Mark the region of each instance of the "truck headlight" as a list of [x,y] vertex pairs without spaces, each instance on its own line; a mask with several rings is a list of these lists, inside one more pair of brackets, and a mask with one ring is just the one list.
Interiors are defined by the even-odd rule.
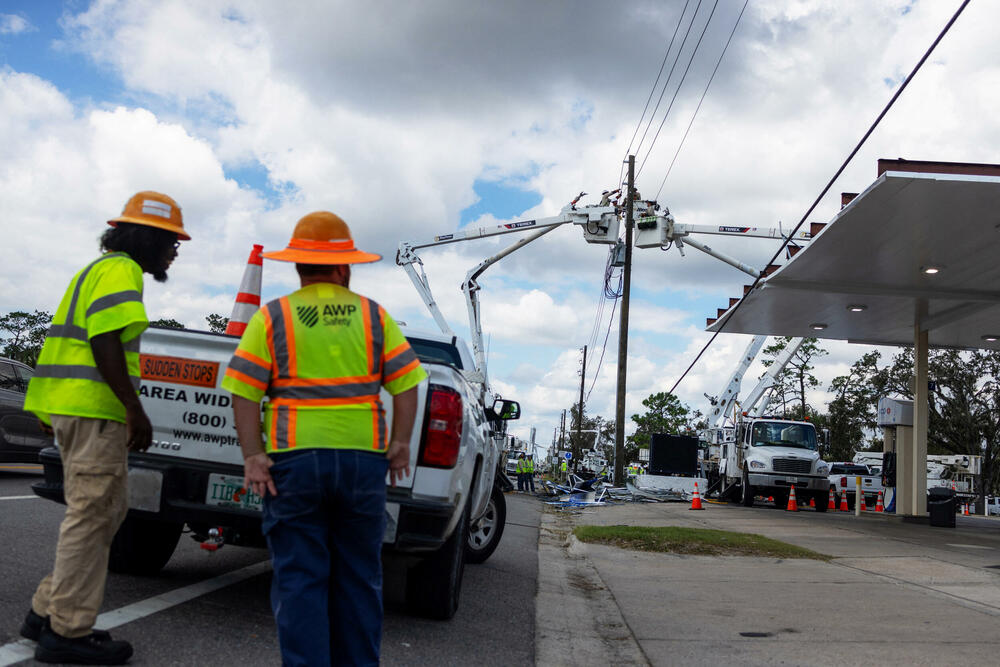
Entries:
[[817,466],[816,473],[820,475],[827,475],[829,471],[829,467],[826,463],[821,463]]
[[767,468],[765,464],[759,461],[750,461],[749,464],[751,468],[756,469],[762,469]]

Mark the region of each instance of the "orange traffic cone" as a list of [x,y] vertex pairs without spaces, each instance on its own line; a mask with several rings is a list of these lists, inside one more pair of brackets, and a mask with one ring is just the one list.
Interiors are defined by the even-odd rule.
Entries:
[[832,486],[829,491],[829,496],[827,509],[836,511],[837,507],[836,505],[835,492]]
[[862,512],[867,511],[866,503],[865,498],[865,494],[862,492],[857,495],[859,495],[860,509]]
[[695,481],[692,503],[690,510],[703,510],[702,502],[700,496],[698,488],[698,483]]
[[964,503],[966,504],[963,504],[963,514],[964,516],[968,516],[970,515],[969,511],[969,507],[968,503]]
[[254,244],[248,260],[247,264],[229,321],[225,333],[229,335],[242,336],[249,320],[260,307],[261,299],[261,285],[262,263],[261,253],[263,245]]
[[884,512],[883,496],[883,492],[879,491],[877,498],[877,504],[876,502],[875,512],[878,513]]
[[774,500],[773,496],[769,496],[767,501],[773,503],[774,501]]
[[844,512],[848,512],[850,511],[847,498],[847,492],[845,488],[841,495],[839,511]]
[[809,505],[811,508],[815,508],[816,506],[814,498],[810,497]]
[[794,487],[791,487],[788,502],[786,509],[786,511],[798,511],[796,500],[795,491]]

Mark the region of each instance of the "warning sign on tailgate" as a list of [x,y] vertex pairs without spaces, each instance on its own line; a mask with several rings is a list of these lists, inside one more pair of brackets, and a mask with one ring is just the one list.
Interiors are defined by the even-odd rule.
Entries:
[[163,382],[210,388],[215,387],[218,376],[220,364],[215,362],[168,356],[140,354],[140,366],[141,376],[143,380]]

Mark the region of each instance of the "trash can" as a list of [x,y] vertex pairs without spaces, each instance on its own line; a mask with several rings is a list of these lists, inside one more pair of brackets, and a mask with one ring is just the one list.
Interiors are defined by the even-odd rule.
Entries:
[[949,488],[943,488],[937,487],[929,490],[928,495],[928,501],[929,521],[931,526],[940,527],[956,527],[956,502],[955,491]]

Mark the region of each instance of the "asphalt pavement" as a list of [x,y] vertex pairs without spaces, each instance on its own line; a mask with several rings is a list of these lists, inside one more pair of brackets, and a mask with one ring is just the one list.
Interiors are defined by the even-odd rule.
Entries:
[[[228,546],[213,554],[204,551],[184,534],[173,557],[161,572],[150,578],[110,573],[99,626],[112,629],[114,636],[129,640],[137,648],[130,665],[194,665],[207,664],[252,666],[281,664],[269,601],[270,571],[265,550]],[[534,635],[539,503],[535,498],[508,494],[508,522],[500,546],[485,564],[466,566],[460,608],[451,622],[429,621],[408,616],[402,606],[402,572],[387,565],[385,573],[385,618],[382,655],[384,665],[531,665],[534,661]],[[16,664],[30,665],[33,643],[21,639],[17,633],[37,582],[50,570],[63,506],[34,497],[29,486],[41,477],[32,471],[0,470],[0,581],[0,666]]]

